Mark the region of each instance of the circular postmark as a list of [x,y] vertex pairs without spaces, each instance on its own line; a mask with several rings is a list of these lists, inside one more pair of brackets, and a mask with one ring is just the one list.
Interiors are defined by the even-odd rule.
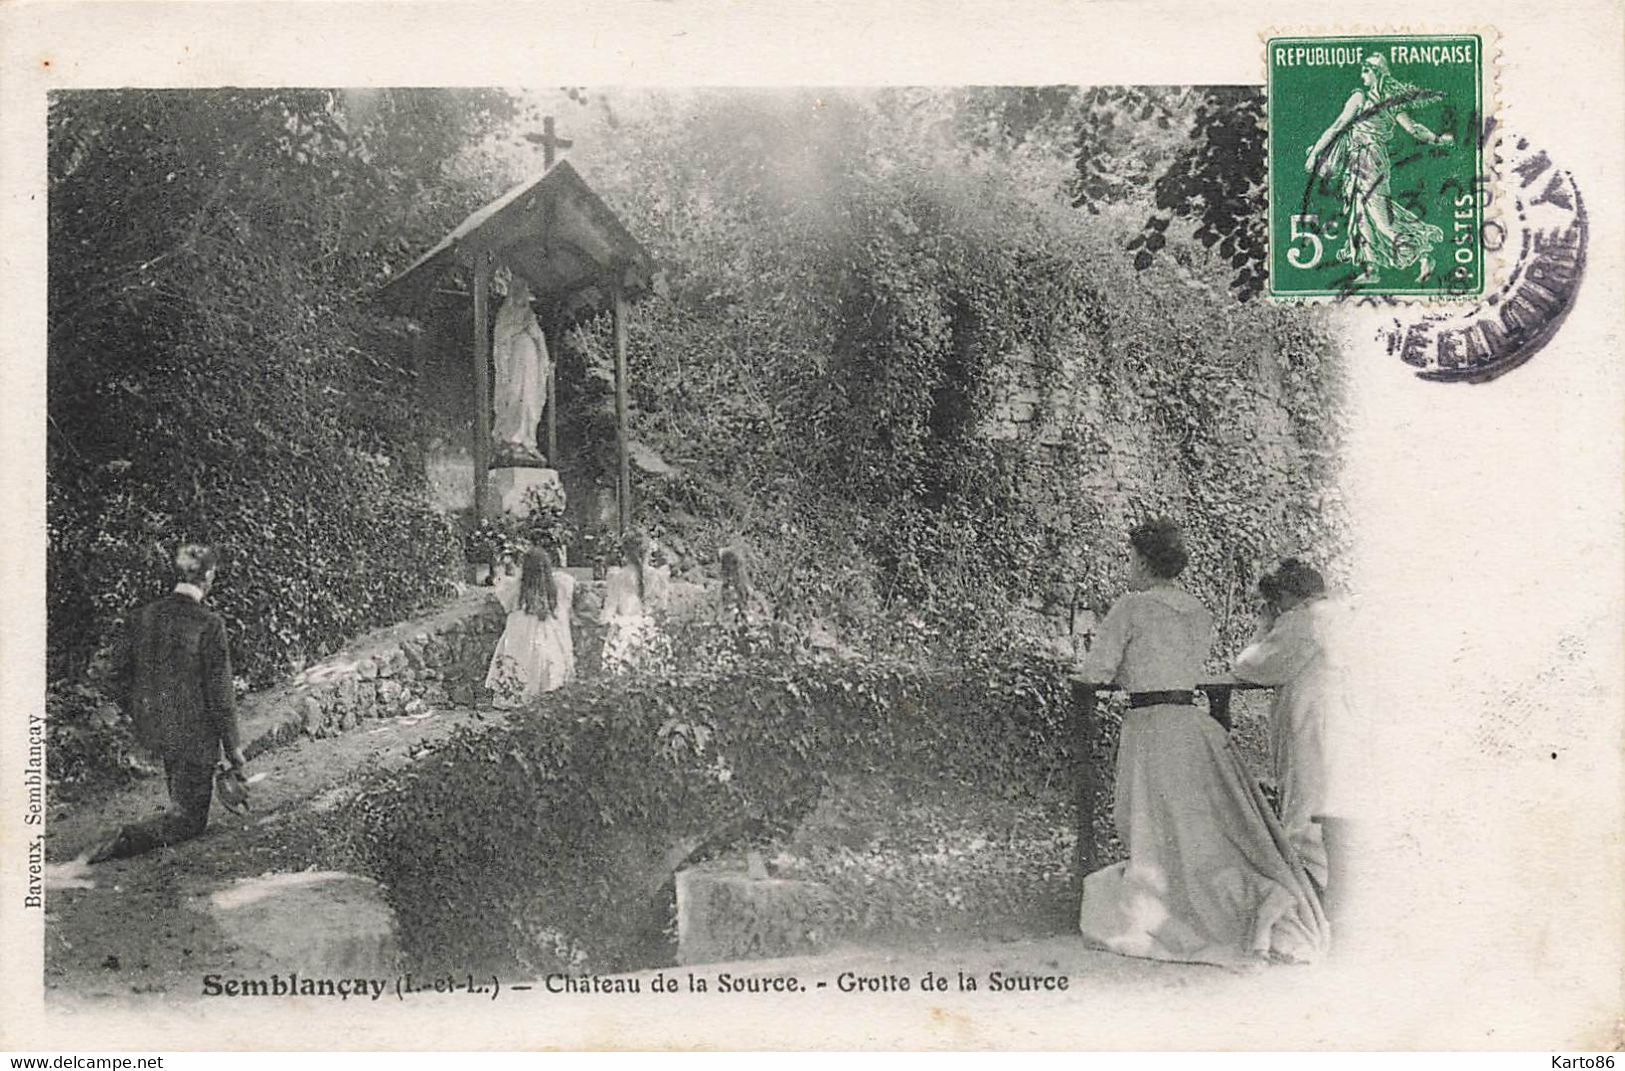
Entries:
[[[1385,323],[1376,336],[1389,353],[1417,369],[1418,376],[1431,381],[1485,383],[1523,365],[1555,336],[1574,305],[1585,271],[1588,228],[1584,204],[1572,175],[1524,138],[1510,135],[1501,139],[1505,202],[1496,216],[1486,215],[1480,237],[1485,252],[1510,262],[1500,281],[1473,305],[1411,307]],[[1480,194],[1487,208],[1495,185],[1482,180]]]

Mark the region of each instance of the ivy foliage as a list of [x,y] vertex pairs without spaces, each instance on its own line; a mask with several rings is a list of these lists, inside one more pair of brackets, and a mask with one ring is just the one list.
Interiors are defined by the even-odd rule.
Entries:
[[224,90],[57,93],[50,104],[48,552],[50,647],[53,679],[72,678],[112,639],[128,609],[162,591],[174,547],[185,540],[216,543],[228,554],[213,601],[227,618],[235,665],[253,683],[267,682],[368,627],[398,619],[447,591],[460,566],[454,531],[427,505],[416,446],[414,388],[400,326],[373,313],[369,290],[452,223],[482,181],[451,166],[466,143],[513,114],[507,97],[485,92]]
[[1077,91],[1075,118],[1071,125],[1074,173],[1070,186],[1074,206],[1096,214],[1115,205],[1140,204],[1153,200],[1155,186],[1165,179],[1171,165],[1184,156],[1193,143],[1192,126],[1207,91],[1189,87],[1099,86]]
[[[1231,287],[1238,298],[1251,299],[1261,294],[1267,281],[1264,96],[1256,87],[1206,87],[1192,93],[1196,102],[1190,137],[1154,184],[1155,214],[1148,218],[1140,234],[1128,243],[1138,269],[1147,269],[1167,244],[1169,223],[1177,219],[1191,228],[1195,238],[1229,267]],[[1089,155],[1079,152],[1080,181],[1088,181],[1085,165]]]
[[[574,162],[661,264],[668,285],[637,308],[630,327],[634,435],[668,462],[664,473],[633,469],[638,522],[693,561],[743,541],[755,583],[788,618],[876,649],[938,641],[954,651],[1005,650],[1022,605],[1059,587],[1100,608],[1121,590],[1125,530],[1147,512],[1183,520],[1195,554],[1188,583],[1220,613],[1228,644],[1247,626],[1237,608],[1258,566],[1289,552],[1325,559],[1336,550],[1340,364],[1311,313],[1236,302],[1232,222],[1250,220],[1250,182],[1220,174],[1227,152],[1251,168],[1246,92],[985,88],[612,94],[570,102]],[[58,95],[51,108],[50,619],[54,676],[70,677],[109,636],[129,607],[160,590],[167,553],[183,538],[223,542],[232,555],[218,589],[241,667],[259,683],[437,595],[460,567],[456,534],[427,507],[415,458],[418,419],[400,325],[369,313],[371,289],[507,183],[535,175],[536,151],[508,98],[491,93],[233,91]],[[560,367],[562,463],[572,489],[613,483],[610,326],[594,321],[571,331]],[[1012,397],[1030,414],[1010,435]]]
[[[1102,605],[1122,589],[1123,532],[1144,513],[1171,513],[1186,523],[1196,548],[1190,583],[1218,610],[1237,606],[1260,565],[1288,552],[1326,559],[1337,549],[1334,483],[1342,383],[1333,345],[1308,312],[1238,304],[1232,291],[1234,255],[1221,233],[1229,215],[1248,219],[1250,186],[1224,186],[1211,200],[1188,179],[1227,151],[1261,153],[1261,142],[1224,146],[1222,129],[1246,127],[1247,95],[1199,90],[1062,90],[1053,88],[684,94],[622,100],[614,123],[579,131],[578,162],[667,271],[669,291],[639,306],[630,337],[635,432],[683,470],[676,478],[634,473],[644,524],[679,528],[688,543],[704,548],[743,538],[779,592],[836,621],[890,609],[924,610],[942,634],[973,628],[1059,583]],[[609,328],[599,323],[574,334],[582,382],[608,383]],[[989,435],[1011,389],[1036,391],[1038,415],[1021,438]],[[1148,208],[1159,255],[1148,263],[1126,247],[1140,240]],[[601,420],[601,409],[566,398],[565,421]],[[1175,213],[1213,212],[1212,233],[1172,222]],[[591,452],[592,433],[574,423],[565,453]],[[1037,371],[1029,382],[1011,382],[1015,358]],[[1240,614],[1224,616],[1236,634],[1247,626]],[[1086,132],[1090,165],[1080,176]]]
[[[762,658],[723,669],[601,679],[551,693],[517,720],[497,729],[459,733],[404,771],[373,778],[336,825],[350,832],[343,864],[362,867],[386,885],[410,955],[420,969],[617,970],[656,963],[670,894],[661,889],[684,858],[791,825],[812,808],[833,777],[882,771],[900,785],[911,778],[973,786],[1066,807],[1064,772],[1068,764],[1066,682],[1054,667],[990,660],[946,673],[902,663],[852,662],[820,665],[789,659]],[[1090,761],[1109,765],[1105,727]]]

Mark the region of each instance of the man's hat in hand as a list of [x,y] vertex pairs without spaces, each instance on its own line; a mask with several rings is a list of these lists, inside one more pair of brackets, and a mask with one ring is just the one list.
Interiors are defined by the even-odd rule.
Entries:
[[233,767],[223,765],[216,771],[215,782],[215,792],[220,804],[232,813],[241,815],[249,812],[251,808],[247,782],[241,770]]

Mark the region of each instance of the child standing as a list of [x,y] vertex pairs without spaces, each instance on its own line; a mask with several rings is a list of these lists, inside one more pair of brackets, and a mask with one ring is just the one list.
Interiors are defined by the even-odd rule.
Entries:
[[555,690],[575,677],[575,661],[570,618],[574,592],[574,579],[562,570],[555,570],[549,553],[541,546],[533,546],[524,555],[519,579],[500,582],[494,595],[508,612],[505,629],[493,655],[485,685],[495,693],[495,705],[510,708],[524,704],[544,692]]
[[608,674],[624,673],[639,667],[658,666],[670,658],[670,638],[660,631],[653,610],[663,606],[666,578],[651,560],[653,549],[649,538],[636,531],[627,534],[621,545],[623,564],[610,569],[606,579],[606,593],[602,619],[607,627],[602,654],[603,671]]

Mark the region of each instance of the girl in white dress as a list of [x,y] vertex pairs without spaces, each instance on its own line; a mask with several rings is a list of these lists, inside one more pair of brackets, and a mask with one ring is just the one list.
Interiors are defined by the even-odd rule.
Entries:
[[1167,521],[1152,521],[1133,530],[1130,591],[1112,606],[1079,670],[1083,680],[1121,686],[1131,694],[1118,745],[1113,818],[1130,858],[1085,878],[1079,930],[1092,944],[1123,954],[1163,960],[1242,966],[1274,959],[1309,961],[1318,958],[1328,943],[1328,925],[1316,892],[1230,737],[1217,722],[1195,706],[1193,694],[1210,648],[1213,618],[1202,602],[1174,585],[1188,560],[1179,530]]
[[669,639],[659,629],[651,610],[662,603],[663,575],[650,561],[652,544],[641,532],[629,532],[622,543],[623,564],[610,569],[607,575],[603,620],[607,628],[602,653],[602,667],[605,673],[614,674],[657,663],[669,654]]
[[491,660],[485,686],[495,693],[495,705],[509,708],[526,704],[542,693],[560,688],[576,676],[570,615],[574,592],[574,579],[561,570],[555,570],[548,552],[536,545],[524,554],[520,578],[500,581],[494,595],[508,612],[506,626]]

